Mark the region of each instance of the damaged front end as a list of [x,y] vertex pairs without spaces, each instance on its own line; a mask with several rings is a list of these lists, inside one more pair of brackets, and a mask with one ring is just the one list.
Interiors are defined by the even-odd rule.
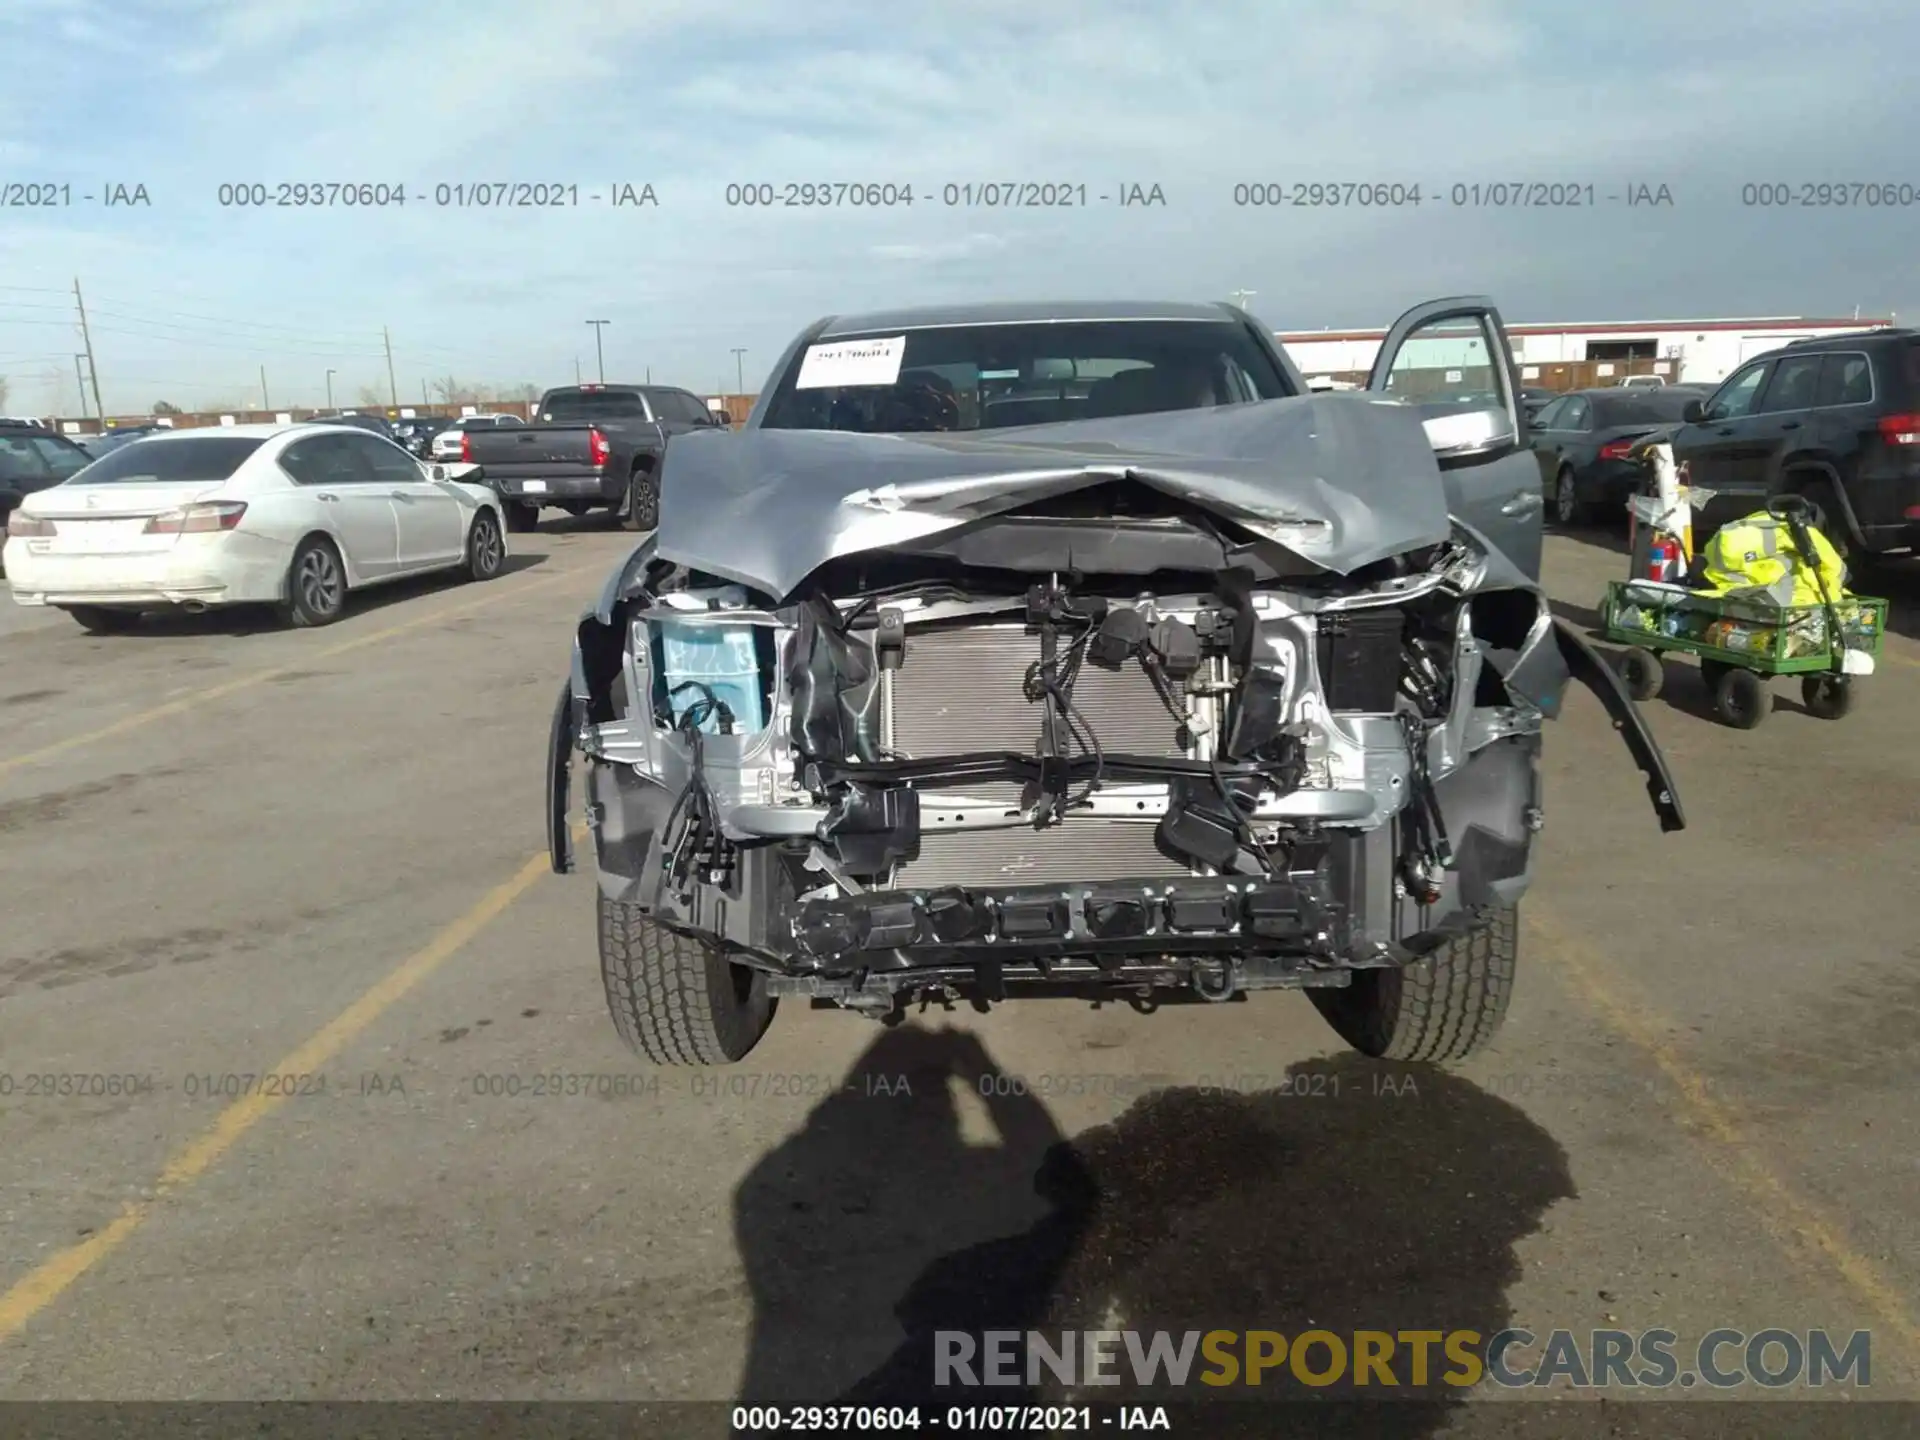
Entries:
[[[1461,524],[1403,552],[1343,567],[1184,482],[1110,466],[1044,482],[936,526],[908,516],[885,545],[830,554],[794,584],[642,543],[579,627],[571,678],[555,706],[548,822],[555,869],[572,868],[567,775],[575,750],[587,756],[587,811],[603,894],[768,975],[768,989],[884,1014],[917,997],[990,1001],[1034,990],[1153,1001],[1229,999],[1252,989],[1348,985],[1355,971],[1406,965],[1517,903],[1530,883],[1534,837],[1545,821],[1539,771],[1541,733],[1572,677],[1593,686],[1624,732],[1665,829],[1684,824],[1666,766],[1618,682],[1573,629],[1555,621],[1539,588]],[[872,512],[871,489],[837,502]]]

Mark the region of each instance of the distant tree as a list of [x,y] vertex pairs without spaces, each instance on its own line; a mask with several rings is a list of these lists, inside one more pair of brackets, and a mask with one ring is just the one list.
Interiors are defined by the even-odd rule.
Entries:
[[378,407],[384,403],[383,396],[376,387],[369,385],[362,385],[357,392],[357,403],[362,406]]
[[169,416],[183,413],[179,407],[165,400],[153,402],[149,413],[158,416],[164,415]]
[[526,404],[536,402],[542,392],[540,387],[526,383],[501,387],[495,394],[502,401]]
[[6,405],[8,394],[8,383],[5,377],[0,376],[0,411],[4,411]]

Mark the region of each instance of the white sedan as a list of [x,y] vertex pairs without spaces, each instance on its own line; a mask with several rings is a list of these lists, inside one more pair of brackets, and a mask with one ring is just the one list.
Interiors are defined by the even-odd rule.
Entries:
[[191,429],[159,434],[118,448],[59,484],[27,496],[8,518],[4,560],[7,582],[19,604],[64,609],[92,633],[130,630],[143,611],[177,607],[191,612],[232,604],[273,604],[294,626],[326,625],[341,616],[349,591],[435,570],[458,570],[479,581],[499,575],[507,557],[503,511],[493,490],[447,478],[446,467],[424,465],[391,442],[364,431],[333,425],[296,424]]

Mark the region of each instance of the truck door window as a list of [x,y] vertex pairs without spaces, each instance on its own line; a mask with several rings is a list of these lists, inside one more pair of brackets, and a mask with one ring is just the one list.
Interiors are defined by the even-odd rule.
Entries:
[[1408,334],[1395,353],[1386,378],[1385,392],[1407,401],[1434,409],[1428,413],[1504,408],[1508,406],[1493,359],[1495,348],[1489,344],[1483,319],[1477,316],[1453,316],[1423,324]]

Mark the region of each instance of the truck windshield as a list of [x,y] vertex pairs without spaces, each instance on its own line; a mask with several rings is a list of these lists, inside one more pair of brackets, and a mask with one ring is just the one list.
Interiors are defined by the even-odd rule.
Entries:
[[1293,393],[1282,371],[1246,330],[1230,322],[1163,320],[945,326],[885,335],[836,337],[810,345],[781,378],[762,423],[765,428],[839,430],[872,433],[981,430],[1220,406],[1283,397]]
[[540,421],[562,423],[585,420],[630,418],[644,420],[649,418],[642,397],[635,391],[567,391],[548,396],[540,412]]

